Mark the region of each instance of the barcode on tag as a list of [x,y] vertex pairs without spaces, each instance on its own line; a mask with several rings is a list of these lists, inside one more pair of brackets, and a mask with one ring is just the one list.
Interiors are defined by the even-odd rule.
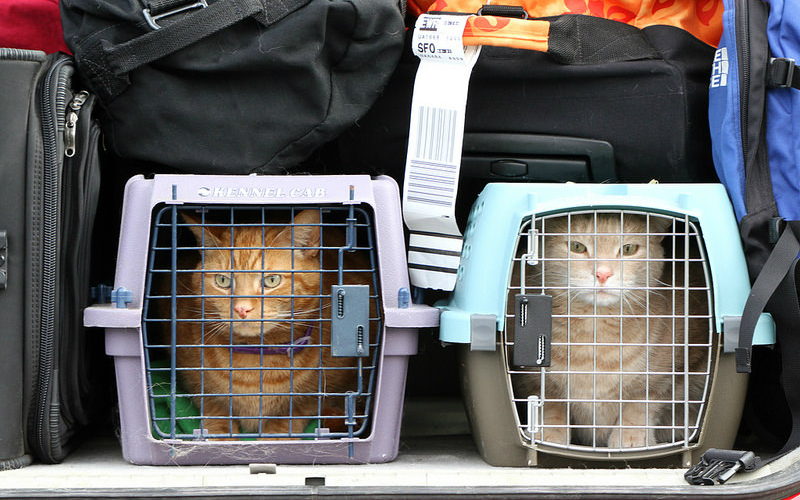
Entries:
[[421,106],[418,113],[415,153],[408,163],[406,199],[420,203],[447,207],[453,205],[458,179],[458,165],[455,161],[457,111],[449,109]]
[[452,205],[453,195],[457,186],[457,168],[451,165],[441,164],[412,160],[409,164],[407,173],[408,181],[406,192],[408,200],[429,205],[448,206]]
[[450,109],[420,106],[417,125],[418,134],[415,154],[417,159],[430,160],[436,162],[454,163],[454,157],[457,111]]

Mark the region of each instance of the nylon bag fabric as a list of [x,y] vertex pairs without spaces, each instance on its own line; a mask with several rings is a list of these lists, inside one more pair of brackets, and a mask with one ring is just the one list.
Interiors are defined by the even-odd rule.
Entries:
[[0,471],[25,465],[33,458],[44,463],[59,463],[73,450],[100,409],[98,348],[103,349],[82,325],[83,309],[90,304],[92,241],[100,189],[100,128],[94,117],[95,97],[77,85],[72,57],[59,52],[47,55],[42,51],[0,47],[0,84],[5,91],[0,96],[0,116],[5,128],[0,137],[0,181],[7,192],[0,200],[0,333],[3,348],[0,363],[3,382],[0,393],[4,403],[0,411],[4,425],[0,434]]
[[[795,66],[800,54],[800,3],[782,0],[725,0],[721,40],[715,56],[709,91],[709,119],[715,168],[731,199],[739,225],[749,272],[753,286],[742,316],[736,353],[737,372],[752,373],[749,410],[749,418],[761,432],[758,438],[779,450],[761,464],[766,464],[800,446],[800,365],[795,361],[800,348],[800,306],[798,302],[798,255],[800,248],[800,137],[796,130],[800,111],[800,73]],[[761,311],[769,312],[775,321],[777,348],[768,352],[752,349],[753,330]]]
[[[657,25],[676,27],[688,32],[700,40],[710,45],[716,45],[719,41],[722,27],[719,21],[722,10],[719,0],[546,0],[502,0],[491,4],[509,5],[522,7],[530,19],[567,15],[583,15],[617,21],[639,28]],[[542,40],[547,41],[548,34],[540,22],[524,22],[528,19],[510,18],[498,18],[488,19],[479,17],[470,20],[465,35],[465,45],[493,45],[540,50],[537,46]],[[471,13],[478,12],[486,2],[482,0],[408,0],[408,11],[414,15],[435,11]]]
[[[595,2],[607,6],[599,12],[567,7],[577,2],[505,0],[490,6],[510,5],[528,13],[527,19],[490,15],[474,0],[457,3],[438,0],[425,7],[431,11],[483,12],[470,18],[464,32],[465,44],[485,45],[471,74],[466,110],[464,153],[486,164],[475,176],[463,164],[459,200],[469,208],[483,181],[606,181],[647,182],[654,179],[664,182],[713,182],[717,180],[712,161],[708,125],[708,81],[721,27],[722,5],[682,1],[659,10],[653,2],[638,1],[661,16],[657,19],[640,16],[627,22],[616,21],[614,2]],[[408,48],[387,88],[366,117],[336,141],[341,163],[356,171],[386,173],[402,181],[412,89],[418,61]],[[585,152],[568,144],[574,139],[605,142],[612,145],[615,179],[594,176],[592,172],[571,175],[572,170],[552,168],[547,174],[537,168],[537,161],[584,161]],[[499,149],[473,144],[473,134],[494,134],[500,143],[510,133],[522,147]],[[507,161],[528,165],[526,176],[505,177],[489,172],[495,162]],[[694,24],[704,27],[696,35],[686,29],[666,23],[688,9]],[[548,144],[543,148],[531,146],[543,138]],[[548,17],[531,18],[542,13]],[[693,24],[684,19],[682,26]]]
[[66,43],[75,55],[80,73],[102,102],[106,145],[121,159],[158,163],[174,169],[198,173],[284,173],[292,168],[363,115],[375,100],[398,61],[404,35],[403,16],[396,0],[207,0],[206,4],[192,0],[62,0],[61,9]]
[[800,135],[796,131],[797,117],[800,113],[800,93],[797,78],[791,86],[771,84],[772,58],[795,59],[800,53],[800,26],[791,20],[800,19],[800,4],[783,0],[731,2],[725,2],[724,31],[715,58],[709,93],[709,120],[712,139],[712,151],[717,174],[728,190],[740,227],[752,280],[758,275],[774,245],[777,219],[800,220]]

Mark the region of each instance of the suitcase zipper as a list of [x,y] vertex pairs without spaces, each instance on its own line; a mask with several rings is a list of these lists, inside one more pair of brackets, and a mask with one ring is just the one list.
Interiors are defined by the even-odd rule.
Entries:
[[[61,162],[58,140],[59,117],[63,117],[66,110],[66,93],[70,75],[63,70],[69,63],[68,57],[61,57],[53,63],[42,82],[40,107],[42,131],[42,162],[34,175],[33,193],[40,193],[40,211],[33,209],[31,245],[41,260],[32,262],[33,274],[31,297],[33,303],[32,312],[33,355],[38,357],[33,362],[35,380],[33,385],[32,412],[29,431],[31,443],[36,455],[45,461],[56,462],[63,458],[59,429],[58,390],[50,383],[57,377],[58,369],[55,361],[56,345],[55,331],[58,312],[56,299],[58,264],[58,236],[60,197],[59,168]],[[36,276],[38,270],[40,288],[36,288]]]
[[[93,102],[88,92],[82,91],[75,94],[69,105],[65,125],[65,159],[62,171],[62,205],[68,207],[62,225],[62,234],[69,234],[72,243],[63,248],[60,257],[62,280],[61,304],[67,304],[61,315],[60,339],[69,338],[68,342],[60,342],[59,357],[61,363],[59,392],[61,396],[60,410],[62,418],[74,426],[87,425],[89,418],[88,400],[92,397],[88,390],[91,386],[85,355],[89,348],[82,322],[82,310],[90,303],[88,281],[90,274],[89,260],[93,225],[99,193],[99,173],[96,144],[99,144],[100,129],[92,119]],[[71,152],[69,141],[73,141]]]
[[80,109],[85,103],[89,95],[85,90],[75,94],[69,105],[70,110],[66,117],[64,133],[65,156],[71,158],[75,155],[76,149],[76,130],[78,123]]
[[737,49],[739,61],[740,81],[739,88],[745,90],[739,92],[740,98],[740,122],[742,150],[743,158],[746,163],[750,148],[746,125],[749,119],[748,114],[750,82],[750,57],[749,34],[749,20],[748,1],[738,2],[736,9],[736,16],[735,20],[736,26]]

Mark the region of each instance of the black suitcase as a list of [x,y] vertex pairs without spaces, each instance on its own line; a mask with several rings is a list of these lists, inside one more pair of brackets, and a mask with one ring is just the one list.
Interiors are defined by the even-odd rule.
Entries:
[[99,128],[92,117],[94,97],[75,88],[73,58],[61,53],[47,55],[38,51],[0,48],[0,118],[4,124],[0,140],[0,185],[4,191],[0,199],[0,341],[3,347],[0,353],[0,422],[0,470],[20,467],[35,459],[48,463],[59,462],[69,453],[75,437],[88,423],[91,396],[87,342],[82,324],[82,309],[89,303],[89,251],[99,188]]

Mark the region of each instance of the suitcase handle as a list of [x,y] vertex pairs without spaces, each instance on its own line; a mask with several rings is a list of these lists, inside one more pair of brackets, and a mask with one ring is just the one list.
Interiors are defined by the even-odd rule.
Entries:
[[465,133],[464,140],[461,172],[465,178],[484,179],[492,181],[513,182],[519,181],[524,182],[570,181],[581,182],[617,182],[613,145],[604,141],[573,137],[530,134],[483,133]]

